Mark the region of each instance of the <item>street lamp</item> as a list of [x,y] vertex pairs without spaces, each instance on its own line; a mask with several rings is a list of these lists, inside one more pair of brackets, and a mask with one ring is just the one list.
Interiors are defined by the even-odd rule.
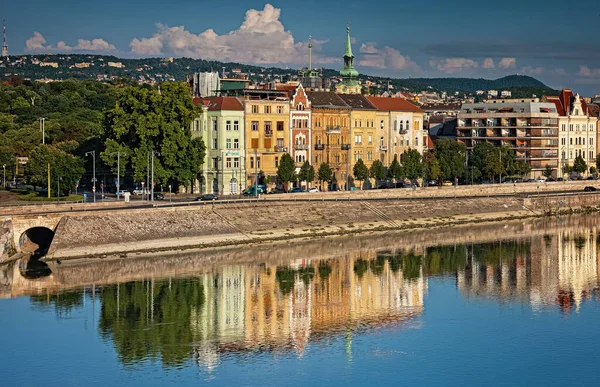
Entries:
[[6,164],[3,164],[3,185],[5,189],[6,187]]
[[169,201],[172,202],[172,193],[171,188],[172,188],[171,184],[168,185],[169,191]]
[[47,118],[39,118],[40,124],[40,129],[42,133],[42,143],[44,146],[45,142],[45,119]]
[[[117,177],[116,181],[117,191],[117,198],[119,201],[120,195],[120,156],[121,152],[119,151],[115,152],[112,152],[111,155],[117,154]],[[122,153],[125,155],[126,155],[126,153]]]
[[160,156],[160,153],[156,151],[152,151],[152,157],[151,164],[152,162],[151,169],[152,167],[151,174],[151,183],[150,181],[151,187],[151,201],[154,201],[154,157],[155,155]]
[[85,156],[89,156],[89,154],[91,154],[93,159],[93,176],[92,180],[93,186],[92,185],[93,197],[93,202],[96,203],[96,198],[95,191],[96,193],[96,188],[95,184],[97,180],[96,178],[95,167],[95,149],[94,151],[90,151],[85,153]]
[[58,176],[57,181],[57,186],[58,184],[57,191],[57,202],[61,201],[60,200],[60,182],[62,179],[62,177],[60,176]]

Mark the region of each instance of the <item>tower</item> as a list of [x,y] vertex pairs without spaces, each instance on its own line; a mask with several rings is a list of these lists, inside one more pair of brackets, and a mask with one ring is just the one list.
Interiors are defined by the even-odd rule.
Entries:
[[358,71],[353,67],[354,56],[352,52],[350,32],[350,25],[348,22],[347,29],[346,46],[344,56],[344,68],[339,72],[343,80],[336,87],[336,92],[344,94],[361,94],[361,86],[358,80]]
[[6,42],[6,24],[4,19],[3,22],[3,42],[1,56],[4,57],[8,57],[8,46]]

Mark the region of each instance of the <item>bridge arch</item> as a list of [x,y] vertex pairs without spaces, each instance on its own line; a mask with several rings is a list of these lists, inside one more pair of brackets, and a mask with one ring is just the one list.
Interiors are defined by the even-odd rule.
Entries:
[[38,257],[47,254],[55,234],[53,230],[47,227],[41,226],[34,226],[24,231],[19,238],[19,250],[24,253],[28,253]]

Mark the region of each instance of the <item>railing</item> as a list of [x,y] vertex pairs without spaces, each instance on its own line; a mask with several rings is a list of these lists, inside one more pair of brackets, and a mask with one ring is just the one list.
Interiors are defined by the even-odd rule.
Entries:
[[326,132],[329,133],[341,133],[341,128],[338,124],[338,126],[328,126],[330,125],[326,126]]
[[298,150],[307,150],[309,149],[309,145],[307,144],[295,144],[295,149]]
[[351,149],[351,145],[349,144],[342,144],[341,146],[341,150],[349,150]]
[[379,147],[381,151],[388,151],[388,147],[386,146],[381,146]]
[[279,146],[275,146],[274,148],[275,152],[288,152],[288,148],[287,147]]
[[323,144],[315,144],[315,147],[314,145],[315,150],[323,150],[325,149],[325,145]]
[[272,130],[265,130],[265,133],[264,134],[265,138],[271,138],[272,136]]

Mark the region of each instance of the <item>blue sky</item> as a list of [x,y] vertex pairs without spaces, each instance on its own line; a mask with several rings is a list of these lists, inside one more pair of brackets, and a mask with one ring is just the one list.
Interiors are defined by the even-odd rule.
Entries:
[[121,57],[179,56],[295,67],[302,67],[307,59],[306,41],[311,34],[313,38],[315,65],[336,68],[341,67],[346,21],[351,23],[356,67],[363,73],[399,77],[457,76],[495,78],[514,73],[531,75],[556,88],[569,87],[583,94],[600,93],[600,7],[596,12],[591,5],[570,7],[567,3],[554,0],[507,0],[501,3],[469,0],[455,1],[334,1],[330,0],[282,1],[261,1],[143,0],[62,0],[57,0],[11,1],[0,10],[0,16],[7,19],[10,53],[81,52],[111,53]]

